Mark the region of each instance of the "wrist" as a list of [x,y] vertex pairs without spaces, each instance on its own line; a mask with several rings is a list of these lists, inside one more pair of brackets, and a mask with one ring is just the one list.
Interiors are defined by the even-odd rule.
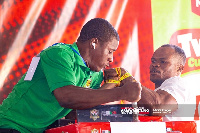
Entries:
[[104,89],[111,89],[116,87],[116,83],[106,83],[104,84],[103,84],[101,88]]
[[120,86],[120,81],[119,80],[109,79],[104,81],[106,82],[104,83],[109,84],[115,84],[115,87]]

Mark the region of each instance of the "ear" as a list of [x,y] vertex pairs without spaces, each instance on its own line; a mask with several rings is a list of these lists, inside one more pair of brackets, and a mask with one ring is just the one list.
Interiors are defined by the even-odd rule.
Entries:
[[180,64],[176,67],[178,67],[177,70],[177,72],[182,73],[182,72],[184,68],[185,67],[181,64]]
[[90,46],[92,49],[96,49],[96,48],[98,45],[98,39],[96,38],[92,38],[90,42]]

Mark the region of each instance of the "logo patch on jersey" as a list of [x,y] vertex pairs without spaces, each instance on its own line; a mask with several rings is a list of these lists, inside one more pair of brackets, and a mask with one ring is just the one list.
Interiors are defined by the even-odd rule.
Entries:
[[92,82],[91,78],[89,79],[87,79],[86,84],[83,86],[86,88],[90,88],[91,82]]

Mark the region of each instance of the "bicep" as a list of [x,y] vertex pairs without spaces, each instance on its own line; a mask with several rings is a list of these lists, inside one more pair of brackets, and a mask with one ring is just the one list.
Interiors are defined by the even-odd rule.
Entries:
[[176,100],[172,95],[167,92],[163,90],[156,90],[158,91],[151,90],[143,86],[142,91],[141,99],[138,103],[139,106],[144,106],[153,110],[154,109],[168,109],[173,110],[173,111],[177,109],[177,104]]
[[169,93],[163,90],[158,90],[156,91],[159,96],[160,97],[158,102],[160,103],[158,104],[177,104],[177,102],[175,98]]
[[163,90],[158,90],[156,91],[160,98],[159,97],[158,105],[160,108],[169,109],[172,111],[174,111],[178,108],[178,104],[175,98],[169,93]]

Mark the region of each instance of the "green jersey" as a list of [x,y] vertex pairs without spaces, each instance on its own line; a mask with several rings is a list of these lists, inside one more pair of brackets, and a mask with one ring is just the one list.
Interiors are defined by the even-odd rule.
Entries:
[[[41,133],[51,124],[56,120],[61,118],[67,115],[71,110],[71,109],[61,107],[55,97],[53,91],[58,88],[65,86],[70,85],[78,86],[87,88],[98,89],[103,79],[103,75],[102,71],[98,72],[91,71],[86,65],[84,61],[80,55],[76,42],[72,45],[59,43],[42,51],[38,57],[35,57],[37,61],[35,63],[33,59],[29,68],[31,67],[36,70],[28,70],[13,89],[13,90],[0,106],[0,128],[12,128],[17,130],[23,133],[33,132],[34,133]],[[32,75],[32,77],[25,77]]]

